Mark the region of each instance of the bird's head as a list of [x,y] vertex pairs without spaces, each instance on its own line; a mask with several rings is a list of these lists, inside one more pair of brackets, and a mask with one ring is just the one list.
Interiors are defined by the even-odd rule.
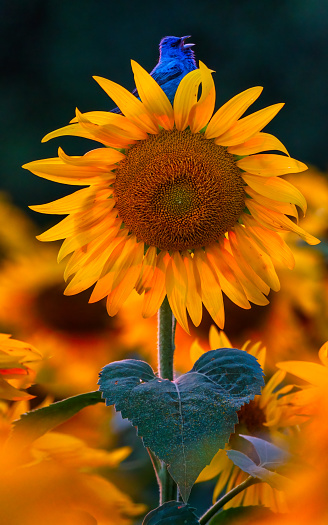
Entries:
[[194,58],[194,53],[192,47],[196,44],[190,43],[185,43],[186,39],[190,38],[190,34],[189,36],[178,37],[172,36],[167,36],[162,39],[159,46],[160,52],[160,58],[183,56]]

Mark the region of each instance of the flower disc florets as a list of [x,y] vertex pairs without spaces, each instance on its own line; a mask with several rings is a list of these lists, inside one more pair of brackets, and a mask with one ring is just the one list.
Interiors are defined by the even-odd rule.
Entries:
[[193,134],[188,130],[181,131],[175,130],[167,131],[163,130],[159,135],[150,135],[148,139],[139,142],[128,150],[126,158],[122,161],[116,171],[116,178],[114,186],[114,193],[119,214],[124,223],[137,238],[149,245],[168,250],[184,250],[208,245],[216,241],[236,223],[245,206],[244,184],[240,170],[236,165],[233,157],[224,147],[216,145],[212,140],[206,140],[202,134]]

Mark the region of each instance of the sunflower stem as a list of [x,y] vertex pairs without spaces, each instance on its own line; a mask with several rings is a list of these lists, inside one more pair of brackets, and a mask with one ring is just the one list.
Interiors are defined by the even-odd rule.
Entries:
[[[175,338],[175,332],[176,322],[167,298],[166,296],[158,312],[158,373],[159,377],[172,381],[174,376],[173,362],[173,358],[175,346],[174,340]],[[160,505],[161,505],[168,501],[177,500],[177,485],[168,472],[166,464],[162,460],[161,464],[161,468],[156,475],[159,482],[160,492]]]
[[158,312],[158,373],[159,377],[173,381],[173,358],[175,346],[174,342],[175,330],[175,319],[168,301],[166,296]]
[[221,498],[211,507],[207,510],[199,520],[199,525],[203,525],[207,524],[212,517],[228,502],[234,497],[241,492],[247,488],[262,481],[260,479],[249,476],[246,480],[236,487],[235,487],[227,493]]

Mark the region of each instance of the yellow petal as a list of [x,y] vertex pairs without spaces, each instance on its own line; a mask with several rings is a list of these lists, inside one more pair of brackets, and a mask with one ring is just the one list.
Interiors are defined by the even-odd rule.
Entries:
[[268,209],[273,210],[280,213],[294,217],[298,220],[298,213],[296,208],[294,204],[292,204],[285,202],[278,202],[270,198],[261,195],[252,189],[253,188],[248,187],[245,191],[251,199],[247,198],[245,202],[246,208],[250,201],[253,202],[255,201],[257,203]]
[[106,240],[109,242],[118,232],[120,229],[122,222],[121,220],[116,218],[116,213],[112,213],[107,215],[97,224],[85,231],[71,237],[67,237],[64,241],[58,253],[57,261],[60,262],[70,253],[81,248],[81,247],[86,246],[85,250],[89,251],[93,243],[97,244]]
[[114,230],[112,234],[102,238],[102,242],[99,243],[85,253],[81,252],[73,255],[77,255],[71,259],[65,270],[64,278],[66,279],[75,273],[75,275],[65,289],[64,294],[68,296],[82,292],[92,286],[101,276],[105,265],[110,255],[119,242],[121,242],[122,237],[114,238],[116,232]]
[[186,309],[187,287],[187,272],[182,259],[180,253],[176,251],[173,254],[168,263],[166,274],[166,285],[167,297],[173,313],[179,323],[188,334],[189,332]]
[[201,73],[200,69],[196,69],[196,70],[189,72],[181,81],[177,89],[175,96],[173,105],[175,122],[176,128],[180,131],[184,130],[188,125],[188,120],[191,109],[197,101],[197,96],[198,90],[201,80]]
[[295,260],[292,252],[288,246],[278,233],[275,232],[261,226],[251,217],[247,214],[243,214],[242,218],[244,223],[247,228],[247,234],[253,238],[268,255],[286,265],[289,269],[293,269],[295,265]]
[[[139,139],[139,135],[143,134],[144,138],[149,136],[143,131],[138,129],[139,133],[131,133],[131,131],[126,129],[122,126],[118,127],[113,124],[99,125],[91,122],[81,113],[76,108],[76,113],[80,126],[92,135],[92,139],[101,142],[105,145],[115,148],[124,148],[135,143]],[[127,122],[130,122],[126,119]]]
[[222,471],[226,471],[225,466],[226,468],[226,463],[225,458],[227,458],[225,450],[219,450],[215,456],[212,459],[209,465],[204,468],[197,479],[197,482],[207,481],[215,477]]
[[122,278],[116,287],[114,280],[113,289],[109,294],[107,298],[106,307],[109,315],[114,316],[131,293],[139,276],[141,268],[144,251],[144,243],[136,243],[134,250],[133,250],[129,268],[125,270],[123,280]]
[[160,126],[167,130],[173,129],[174,121],[174,115],[172,106],[167,96],[162,89],[146,70],[141,67],[137,62],[131,60],[132,70],[133,70],[136,87],[139,95],[144,105],[150,114],[154,115]]
[[187,309],[189,313],[190,317],[192,321],[195,326],[199,326],[202,318],[202,311],[201,288],[201,282],[199,274],[195,263],[190,253],[187,251],[182,253],[183,259],[187,272],[188,288],[186,302]]
[[276,104],[258,111],[241,119],[236,122],[223,134],[216,138],[215,143],[225,146],[232,146],[243,143],[248,140],[254,135],[263,129],[275,116],[284,104]]
[[58,155],[65,163],[70,164],[76,166],[96,166],[100,167],[107,168],[114,165],[119,162],[125,158],[124,154],[114,149],[110,148],[100,148],[89,151],[85,155],[81,156],[69,156],[65,154],[61,147],[58,150]]
[[319,353],[319,358],[324,366],[328,367],[328,342],[327,342],[320,348]]
[[156,263],[156,267],[152,278],[149,283],[149,289],[145,293],[143,307],[142,312],[142,316],[146,318],[150,317],[156,313],[161,305],[164,299],[166,294],[165,281],[166,270],[168,263],[170,259],[170,255],[164,250],[158,254]]
[[41,141],[44,142],[57,137],[68,135],[77,136],[101,142],[105,145],[113,147],[122,147],[127,144],[133,143],[137,140],[143,140],[147,138],[147,133],[139,128],[124,116],[113,113],[101,111],[87,112],[83,114],[76,108],[76,117],[72,120],[70,124],[52,132],[47,134]]
[[[105,200],[112,194],[112,190],[108,189],[104,189],[97,192],[94,187],[90,187],[81,189],[69,195],[46,204],[40,205],[29,206],[29,208],[40,213],[49,214],[66,214],[78,212],[83,208],[84,209],[89,208],[96,199],[98,194],[98,200]],[[115,204],[114,198],[112,199],[113,205]]]
[[263,89],[262,87],[253,87],[235,96],[222,106],[214,115],[209,123],[204,135],[208,139],[218,137],[227,131],[240,117],[246,110],[260,95]]
[[254,155],[238,160],[236,164],[241,169],[252,174],[268,177],[283,175],[289,173],[296,173],[304,171],[309,168],[305,164],[292,158],[274,154],[257,154],[259,155]]
[[[258,287],[250,278],[246,276],[247,270],[245,272],[245,264],[244,262],[241,268],[237,261],[225,247],[229,244],[229,240],[225,239],[221,244],[221,253],[223,258],[234,273],[238,279],[244,290],[246,295],[247,299],[255,304],[260,305],[265,305],[269,303],[268,299],[263,295],[262,291]],[[269,292],[269,287],[261,280],[261,284],[262,284],[266,287]],[[254,272],[248,265],[248,268],[252,271],[254,276]]]
[[320,364],[310,362],[294,361],[286,361],[284,362],[280,362],[276,364],[277,367],[298,377],[309,382],[311,384],[319,387],[322,386],[326,387],[328,383],[328,368]]
[[63,127],[49,133],[43,137],[41,142],[43,143],[55,138],[62,136],[77,136],[88,139],[95,140],[92,134],[88,130],[81,127],[79,123],[74,123]]
[[307,204],[305,199],[301,192],[294,186],[286,180],[276,177],[265,178],[247,173],[243,173],[242,176],[247,185],[260,194],[271,199],[283,202],[292,203],[300,207],[305,215],[307,207]]
[[107,261],[103,268],[102,274],[97,283],[88,302],[92,303],[100,300],[109,294],[112,290],[116,279],[121,280],[124,278],[126,272],[130,267],[134,256],[136,240],[135,236],[132,236],[127,239],[123,239],[114,249],[109,256]]
[[266,384],[262,391],[262,393],[260,397],[259,398],[259,406],[262,407],[266,406],[267,404],[270,400],[272,396],[272,394],[276,389],[283,381],[285,377],[286,373],[285,371],[279,370],[272,376]]
[[9,401],[27,400],[32,399],[36,396],[31,395],[26,392],[17,389],[11,385],[0,376],[0,399],[11,400]]
[[136,290],[138,294],[140,294],[149,289],[149,284],[155,270],[157,254],[157,250],[155,246],[150,246],[147,250],[143,260],[142,267],[139,277],[136,283]]
[[97,224],[109,213],[113,206],[112,199],[98,204],[97,207],[88,210],[84,210],[76,214],[73,214],[65,218],[57,224],[40,235],[36,237],[41,241],[52,241],[66,238],[87,230],[92,226]]
[[240,144],[233,146],[228,146],[228,152],[231,154],[243,156],[259,153],[263,151],[281,151],[285,153],[289,156],[288,152],[284,145],[273,135],[261,132],[257,132],[253,137],[246,141]]
[[[90,242],[87,246],[83,246],[77,249],[70,258],[65,268],[64,277],[65,281],[74,274],[85,274],[83,273],[94,275],[96,272],[97,279],[103,275],[102,271],[111,253],[122,240],[128,238],[128,230],[123,228],[117,232],[117,229],[113,227],[108,229],[108,235],[104,234]],[[98,272],[97,265],[98,257],[101,257],[101,273]],[[72,280],[69,285],[69,287],[72,283]]]
[[196,133],[203,129],[213,114],[215,103],[215,87],[211,72],[200,60],[199,62],[199,67],[201,74],[201,78],[202,92],[199,101],[191,108],[188,121],[192,133]]
[[[72,185],[86,185],[103,183],[105,182],[109,183],[115,180],[115,175],[109,169],[109,167],[103,168],[96,166],[83,166],[69,165],[59,158],[51,158],[42,160],[31,162],[22,166],[25,169],[27,169],[36,175],[51,181]],[[113,169],[117,166],[113,165]]]
[[201,286],[202,300],[209,313],[217,325],[221,328],[223,328],[225,319],[224,312],[224,308],[221,287],[215,271],[212,266],[205,253],[202,249],[196,249],[194,253],[194,258],[201,280]]
[[315,245],[321,242],[316,238],[309,234],[304,230],[282,214],[265,208],[253,201],[249,200],[247,204],[248,208],[255,220],[262,224],[269,229],[276,231],[291,231],[298,234],[302,239],[306,242],[311,245]]
[[229,339],[225,333],[225,332],[221,330],[220,333],[214,325],[211,325],[209,332],[209,342],[211,350],[222,348],[232,348],[232,345]]
[[[218,456],[219,469],[218,473],[220,474],[218,481],[214,489],[212,499],[213,505],[225,488],[233,470],[235,468],[232,462],[228,457],[225,450],[220,450],[213,459]],[[204,471],[205,470],[209,467],[205,467]],[[218,455],[221,453],[221,456]]]
[[254,270],[268,286],[275,291],[280,290],[280,285],[279,280],[270,257],[259,248],[247,235],[245,228],[240,225],[236,225],[234,229],[236,235],[236,239],[239,247],[246,260],[248,260]]
[[158,126],[146,108],[144,104],[131,93],[120,85],[102,77],[94,76],[93,78],[97,81],[100,86],[117,105],[125,116],[145,132],[154,134],[158,133]]
[[194,363],[205,353],[205,352],[201,346],[198,341],[198,339],[197,339],[193,341],[190,348],[190,358],[193,364]]
[[229,234],[229,245],[231,248],[232,254],[236,261],[238,266],[242,269],[242,271],[250,281],[252,283],[264,294],[268,294],[270,290],[270,286],[261,278],[253,268],[252,261],[248,259],[247,254],[244,256],[237,241],[236,233],[231,231]]
[[216,271],[222,291],[228,296],[230,300],[242,308],[246,309],[250,309],[251,307],[246,297],[243,289],[241,285],[232,270],[222,257],[219,246],[213,245],[205,249],[211,262],[213,267]]
[[116,113],[101,111],[96,111],[86,112],[82,114],[77,109],[77,116],[72,119],[70,123],[78,122],[81,120],[84,122],[88,122],[109,128],[112,126],[116,130],[122,130],[128,132],[132,139],[142,140],[147,138],[147,133],[143,131],[137,126],[124,116]]

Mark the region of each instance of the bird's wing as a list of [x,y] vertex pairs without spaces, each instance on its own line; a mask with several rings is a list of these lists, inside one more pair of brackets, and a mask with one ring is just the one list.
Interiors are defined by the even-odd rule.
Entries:
[[152,70],[151,75],[160,85],[164,84],[180,77],[184,73],[185,69],[184,64],[176,60],[174,60],[164,64],[160,63]]

